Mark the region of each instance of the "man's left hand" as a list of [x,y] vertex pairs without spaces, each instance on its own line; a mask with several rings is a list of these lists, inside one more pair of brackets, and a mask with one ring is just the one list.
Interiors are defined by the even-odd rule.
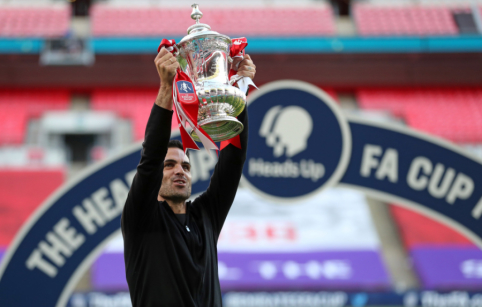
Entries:
[[237,71],[237,75],[239,75],[245,77],[249,77],[253,80],[255,76],[256,72],[256,67],[248,54],[245,54],[243,58],[234,58],[232,64],[231,68],[236,71]]

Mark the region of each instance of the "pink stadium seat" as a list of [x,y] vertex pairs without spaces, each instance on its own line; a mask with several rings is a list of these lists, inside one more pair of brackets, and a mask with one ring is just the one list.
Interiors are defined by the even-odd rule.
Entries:
[[20,90],[0,91],[0,121],[0,144],[19,144],[23,143],[29,118],[34,117],[38,117],[44,112],[50,110],[64,110],[68,108],[70,98],[68,91],[58,90],[30,90],[26,91]]
[[[331,9],[322,7],[312,8],[269,8],[243,9],[205,8],[206,14],[201,21],[210,25],[213,30],[223,34],[241,36],[268,36],[331,35],[335,33],[334,22]],[[194,23],[190,17],[191,9],[159,8],[114,8],[107,5],[98,4],[93,6],[91,10],[92,30],[93,35],[99,37],[104,36],[184,36],[188,27]]]
[[391,205],[390,207],[393,218],[398,227],[401,238],[405,246],[408,250],[418,246],[432,246],[449,245],[470,246],[474,244],[465,237],[451,228],[439,222],[411,210],[395,205]]
[[65,90],[12,90],[10,91],[0,91],[0,106],[8,105],[25,106],[30,117],[38,117],[44,112],[50,110],[67,110],[70,102],[70,93]]
[[458,28],[452,16],[450,8],[444,7],[407,6],[399,7],[379,6],[367,4],[359,4],[354,6],[354,18],[359,34],[367,36],[374,35],[412,35],[416,36],[425,35],[453,35],[458,33]]
[[451,90],[441,89],[433,89],[429,90],[359,90],[357,94],[359,104],[362,109],[370,109],[389,110],[396,116],[404,118],[408,125],[416,129],[420,130],[460,143],[477,143],[482,142],[482,90],[476,89],[455,89]]
[[45,6],[47,7],[37,7],[33,8],[21,7],[8,7],[0,8],[0,36],[7,37],[61,37],[68,33],[71,12],[69,6],[53,8]]
[[0,112],[0,144],[19,144],[23,143],[27,125],[27,109],[23,106],[6,105],[2,107],[2,112]]
[[359,106],[363,109],[386,110],[390,111],[394,115],[400,117],[404,115],[405,105],[410,102],[413,98],[413,91],[395,90],[378,90],[362,89],[357,92],[357,99]]
[[56,189],[63,183],[65,176],[65,170],[61,169],[52,170],[48,169],[29,170],[25,169],[20,170],[12,169],[2,169],[0,172],[0,195],[2,195],[0,203],[0,246],[4,246],[8,245],[21,226],[40,204]]
[[[150,112],[155,100],[158,91],[157,89],[139,90],[117,90],[101,89],[93,91],[91,98],[91,107],[95,110],[109,110],[117,113],[119,116],[131,119],[133,122],[133,133],[136,140],[143,140],[145,129]],[[173,116],[172,125],[172,130],[178,130],[176,116]]]

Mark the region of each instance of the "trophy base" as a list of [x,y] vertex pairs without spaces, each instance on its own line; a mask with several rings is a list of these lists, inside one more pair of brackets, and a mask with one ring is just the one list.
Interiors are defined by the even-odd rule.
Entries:
[[[211,138],[215,142],[225,141],[238,135],[243,131],[244,127],[242,123],[238,121],[235,117],[229,116],[222,116],[215,118],[209,118],[198,122],[199,124],[204,130]],[[200,142],[201,141],[193,129],[190,134],[195,141]]]

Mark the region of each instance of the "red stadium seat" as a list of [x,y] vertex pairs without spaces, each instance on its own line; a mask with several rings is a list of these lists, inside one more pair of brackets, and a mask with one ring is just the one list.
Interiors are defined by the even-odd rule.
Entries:
[[67,110],[70,102],[70,93],[65,90],[12,90],[10,91],[0,91],[0,106],[8,105],[25,106],[29,116],[36,117],[40,116],[44,112],[50,110]]
[[27,110],[24,106],[6,105],[2,107],[2,112],[0,112],[0,144],[21,144],[23,143],[27,125]]
[[67,110],[70,101],[69,92],[61,90],[29,90],[27,91],[13,90],[11,91],[0,91],[0,108],[3,112],[0,112],[0,144],[19,144],[23,143],[29,118],[34,117],[38,117],[47,110]]
[[37,6],[32,8],[26,7],[18,7],[10,6],[0,8],[0,37],[61,37],[67,34],[69,28],[71,11],[69,5],[52,7],[48,6]]
[[439,6],[432,7],[420,6],[383,6],[367,4],[358,4],[354,6],[354,17],[358,33],[365,36],[378,35],[412,35],[416,36],[425,35],[451,35],[458,34],[458,28],[452,16],[450,8]]
[[[212,29],[220,33],[231,35],[254,36],[268,36],[273,35],[280,36],[334,35],[335,29],[332,10],[328,7],[319,6],[306,8],[245,8],[241,9],[227,8],[205,8],[206,14],[201,21],[210,25]],[[114,7],[103,4],[96,4],[91,9],[92,32],[95,37],[118,36],[184,36],[188,27],[194,23],[190,17],[191,8],[136,8]]]
[[482,142],[482,97],[482,90],[476,89],[453,90],[439,89],[434,89],[430,90],[359,90],[357,94],[359,104],[362,109],[373,109],[388,110],[397,116],[403,117],[408,125],[416,129],[420,130],[460,143],[477,143]]
[[362,89],[357,92],[357,99],[359,106],[363,109],[387,110],[396,116],[404,116],[404,108],[406,104],[410,99],[410,92],[398,90],[368,90]]
[[[133,133],[136,140],[140,140],[144,138],[145,129],[150,112],[158,92],[158,89],[148,90],[114,90],[102,89],[93,91],[91,98],[91,107],[95,110],[109,110],[117,113],[119,116],[131,119],[133,122]],[[176,117],[174,115],[172,123],[172,130],[176,130],[178,129]]]
[[392,215],[397,225],[403,242],[406,248],[409,250],[415,247],[424,246],[456,245],[467,246],[473,245],[473,243],[464,236],[445,225],[439,222],[411,210],[395,205],[391,205],[390,207]]
[[0,203],[0,246],[4,246],[8,245],[21,226],[40,204],[56,189],[63,183],[65,175],[65,170],[61,169],[50,170],[48,169],[28,170],[24,169],[19,170],[15,169],[4,169],[0,171],[0,195],[2,195]]

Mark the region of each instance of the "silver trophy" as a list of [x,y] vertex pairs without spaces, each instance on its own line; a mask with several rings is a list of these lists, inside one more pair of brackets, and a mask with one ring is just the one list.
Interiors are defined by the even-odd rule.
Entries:
[[[210,26],[199,22],[203,15],[197,4],[193,4],[191,18],[197,22],[188,28],[188,34],[177,45],[178,50],[177,59],[182,69],[193,81],[199,104],[198,117],[198,123],[215,142],[230,139],[243,131],[243,124],[235,118],[244,110],[246,102],[246,94],[236,87],[232,86],[236,79],[230,82],[228,78],[228,62],[231,62],[230,51],[232,40],[227,36],[211,30]],[[201,141],[194,131],[190,131],[193,140]]]

